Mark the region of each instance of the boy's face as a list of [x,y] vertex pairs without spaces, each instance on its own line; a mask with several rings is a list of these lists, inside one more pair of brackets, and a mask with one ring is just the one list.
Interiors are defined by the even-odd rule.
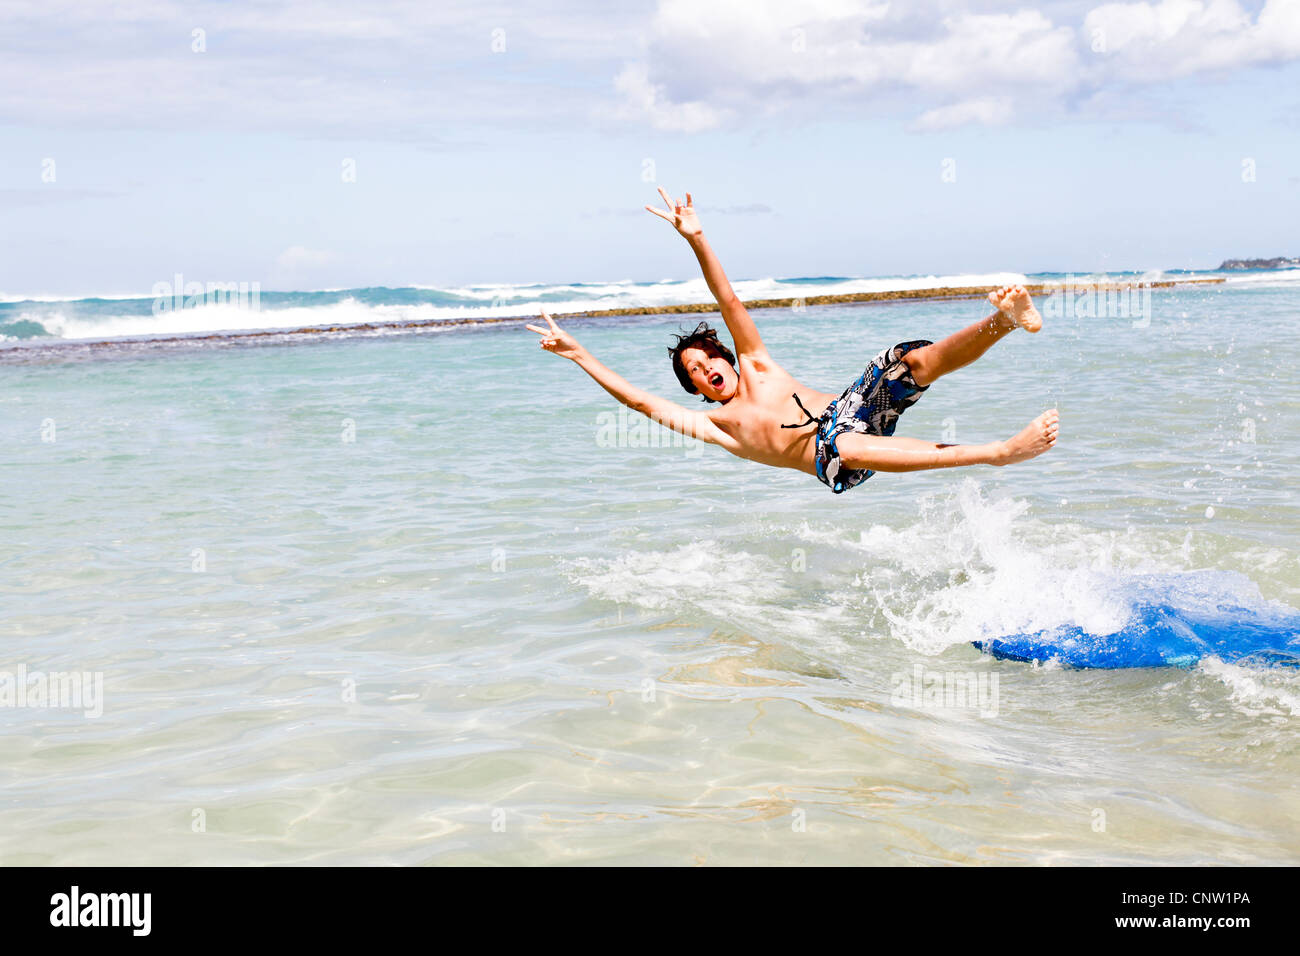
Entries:
[[734,397],[738,388],[738,377],[736,371],[726,359],[709,349],[693,346],[682,351],[681,359],[692,383],[700,394],[715,401],[724,403]]

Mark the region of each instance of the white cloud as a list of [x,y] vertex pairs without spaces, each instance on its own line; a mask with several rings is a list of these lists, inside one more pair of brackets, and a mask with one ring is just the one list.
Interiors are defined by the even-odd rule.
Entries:
[[1157,81],[1208,70],[1236,68],[1300,58],[1300,4],[1293,0],[1268,0],[1255,22],[1235,0],[1162,0],[1158,3],[1108,3],[1088,12],[1083,27],[1085,34],[1099,46],[1111,69],[1130,79]]
[[1022,11],[1013,14],[967,15],[944,20],[946,34],[934,41],[901,45],[895,55],[905,56],[904,80],[920,89],[967,93],[990,88],[1058,90],[1070,87],[1080,65],[1074,35],[1069,28],[1056,26],[1038,11]]
[[730,110],[716,109],[702,102],[673,103],[665,94],[664,88],[649,81],[647,68],[644,64],[631,63],[614,79],[615,88],[622,98],[622,105],[614,111],[616,116],[627,119],[645,119],[656,129],[691,133],[716,127],[729,116]]
[[1070,90],[1080,69],[1076,32],[1032,10],[998,13],[937,15],[952,4],[899,6],[856,0],[814,0],[803,5],[771,0],[728,0],[702,5],[690,0],[661,0],[645,48],[636,66],[636,86],[630,89],[626,74],[619,76],[625,115],[656,115],[653,106],[638,108],[647,88],[658,91],[656,103],[676,99],[689,102],[700,117],[743,116],[776,112],[819,98],[858,108],[871,96],[893,97],[887,108],[895,108],[899,89],[924,98],[960,99],[959,103],[932,110],[919,123],[921,128],[1002,120],[1011,113],[1012,96],[1032,102]]
[[[917,129],[996,123],[1100,105],[1203,71],[1237,69],[1300,59],[1300,0],[1267,0],[1256,16],[1236,0],[1154,0],[1096,3],[1079,0],[1036,8],[1025,0],[661,0],[649,9],[585,0],[485,0],[481,3],[375,0],[361,7],[339,0],[246,4],[142,0],[127,5],[89,0],[6,0],[0,8],[0,124],[79,128],[238,129],[333,137],[411,140],[438,146],[478,145],[503,131],[584,125],[594,116],[687,133],[774,116],[901,115]],[[206,30],[206,53],[191,52],[193,29]]]
[[[490,133],[587,121],[594,105],[610,96],[608,79],[636,46],[643,20],[584,0],[511,0],[479,3],[418,0],[373,0],[361,6],[340,0],[276,3],[195,2],[186,4],[143,0],[125,4],[88,0],[5,0],[0,6],[0,124],[45,127],[272,131],[299,135],[415,141],[435,145],[478,145]],[[203,30],[203,52],[195,52],[192,31]]]
[[[904,5],[852,0],[723,0],[705,5],[692,0],[660,0],[644,49],[637,54],[634,92],[623,78],[624,115],[655,115],[655,104],[675,99],[690,103],[698,117],[730,115],[747,118],[815,103],[880,110],[921,109],[911,128],[924,131],[968,124],[998,125],[1022,114],[1061,112],[1068,103],[1098,104],[1112,101],[1104,91],[1157,84],[1202,71],[1300,59],[1300,1],[1268,0],[1255,20],[1234,0],[1161,0],[1157,3],[1108,3],[1059,23],[1035,8],[976,13],[944,0],[921,0]],[[646,90],[657,90],[657,97],[647,104]]]
[[1003,97],[988,97],[959,103],[926,111],[909,127],[916,131],[933,131],[976,123],[991,126],[1004,124],[1012,117],[1012,110],[1010,99]]

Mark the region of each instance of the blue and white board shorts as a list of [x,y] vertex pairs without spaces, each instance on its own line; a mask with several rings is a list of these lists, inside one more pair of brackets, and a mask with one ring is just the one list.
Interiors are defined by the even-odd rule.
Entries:
[[816,476],[837,495],[872,477],[875,472],[867,469],[850,469],[841,466],[836,438],[847,432],[886,436],[894,433],[899,416],[919,399],[929,386],[918,386],[908,366],[902,359],[911,350],[932,344],[929,340],[916,340],[901,343],[881,351],[867,366],[863,374],[826,408],[819,420],[815,444]]

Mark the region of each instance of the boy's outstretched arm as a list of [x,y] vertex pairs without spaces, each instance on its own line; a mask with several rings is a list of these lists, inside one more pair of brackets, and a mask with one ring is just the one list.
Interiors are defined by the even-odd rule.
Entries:
[[766,350],[756,327],[748,312],[735,294],[716,255],[705,238],[694,208],[691,193],[686,193],[686,204],[672,200],[661,186],[658,190],[668,207],[668,212],[648,205],[647,210],[671,223],[688,242],[695,253],[708,286],[719,305],[725,322],[733,338],[738,354],[765,354]]
[[550,327],[545,329],[531,324],[525,327],[541,335],[540,347],[575,362],[609,393],[621,403],[672,430],[700,440],[730,448],[734,441],[731,436],[724,432],[703,412],[688,410],[675,403],[632,385],[593,356],[570,334],[560,329],[544,309],[540,314]]

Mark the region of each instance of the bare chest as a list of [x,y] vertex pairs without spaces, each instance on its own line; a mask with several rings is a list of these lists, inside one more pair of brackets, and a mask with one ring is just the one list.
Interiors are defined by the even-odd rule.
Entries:
[[761,460],[784,459],[794,454],[801,458],[802,443],[816,430],[809,426],[785,429],[783,425],[801,425],[809,418],[794,399],[795,394],[813,417],[818,416],[835,396],[820,392],[802,385],[781,368],[742,369],[741,382],[736,397],[710,416],[720,428],[731,436],[748,454]]

